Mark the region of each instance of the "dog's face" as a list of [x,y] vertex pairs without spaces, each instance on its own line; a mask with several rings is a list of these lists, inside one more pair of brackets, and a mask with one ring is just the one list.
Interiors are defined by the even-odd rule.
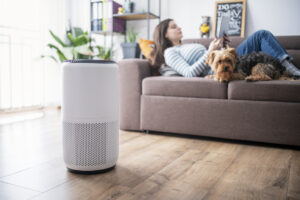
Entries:
[[234,70],[238,55],[235,49],[233,48],[227,48],[229,49],[222,50],[218,50],[210,52],[207,57],[206,63],[214,70],[215,74],[216,80],[221,82],[225,81],[229,81]]

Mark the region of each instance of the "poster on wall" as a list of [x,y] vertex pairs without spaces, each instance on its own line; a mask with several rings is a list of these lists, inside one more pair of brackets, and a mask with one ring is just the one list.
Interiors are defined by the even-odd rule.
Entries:
[[244,37],[245,26],[246,4],[246,0],[229,0],[227,1],[217,1],[215,4],[215,14],[214,18],[213,35],[217,38],[222,37],[225,33],[229,36],[237,36]]

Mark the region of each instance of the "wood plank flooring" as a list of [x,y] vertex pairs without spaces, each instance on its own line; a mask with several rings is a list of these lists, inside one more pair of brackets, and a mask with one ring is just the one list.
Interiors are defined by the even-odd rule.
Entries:
[[163,200],[173,200],[178,199],[183,200],[222,199],[300,199],[300,148],[283,146],[222,140],[200,137],[181,136],[172,134],[154,133],[147,134],[139,132],[120,131],[120,147],[119,158],[116,166],[113,170],[103,174],[91,175],[76,175],[67,171],[62,158],[62,150],[60,112],[49,112],[42,118],[0,126],[0,200],[34,199],[61,200],[148,200],[152,199]]

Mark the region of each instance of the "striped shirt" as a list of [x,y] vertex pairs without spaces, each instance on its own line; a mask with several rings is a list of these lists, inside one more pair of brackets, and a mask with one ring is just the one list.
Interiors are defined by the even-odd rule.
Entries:
[[185,77],[203,77],[207,75],[212,74],[214,73],[212,69],[207,65],[205,63],[208,52],[204,46],[200,44],[194,43],[190,44],[179,45],[167,48],[164,53],[164,56],[166,64],[180,74]]

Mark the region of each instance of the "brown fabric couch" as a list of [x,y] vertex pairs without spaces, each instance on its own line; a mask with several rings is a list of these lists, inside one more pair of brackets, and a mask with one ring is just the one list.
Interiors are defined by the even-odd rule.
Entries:
[[[150,64],[147,60],[141,59],[127,59],[119,62],[120,82],[120,128],[123,130],[146,130],[204,136],[282,144],[295,145],[300,146],[300,81],[281,81],[277,80],[271,81],[250,82],[242,81],[234,81],[227,83],[220,83],[215,81],[202,78],[167,77],[157,76],[151,76]],[[300,64],[300,36],[278,36],[277,39],[281,44],[294,58],[294,62],[299,68]],[[185,43],[191,43],[199,42],[207,47],[212,39],[189,39],[182,42]],[[232,38],[230,45],[235,47],[243,41],[243,38]]]

